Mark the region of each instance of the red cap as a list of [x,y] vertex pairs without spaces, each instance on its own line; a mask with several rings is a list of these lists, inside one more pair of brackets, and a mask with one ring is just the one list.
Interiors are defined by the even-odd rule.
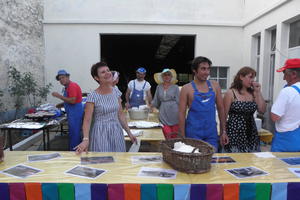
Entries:
[[294,59],[290,59],[286,60],[285,65],[282,67],[276,70],[277,72],[281,72],[287,69],[289,69],[300,68],[300,59],[296,58]]

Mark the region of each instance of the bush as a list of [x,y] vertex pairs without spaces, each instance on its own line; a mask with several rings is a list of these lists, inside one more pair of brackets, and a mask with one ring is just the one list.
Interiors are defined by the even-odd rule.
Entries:
[[20,110],[24,105],[24,101],[26,101],[31,107],[35,107],[40,104],[41,104],[42,101],[46,101],[47,100],[47,96],[50,92],[50,90],[52,86],[52,84],[50,83],[43,87],[39,87],[36,80],[31,72],[26,72],[22,73],[16,69],[17,68],[11,66],[9,69],[8,74],[9,82],[8,87],[8,91],[13,98],[14,96],[14,106],[16,110],[16,112],[15,117],[17,114],[18,110]]

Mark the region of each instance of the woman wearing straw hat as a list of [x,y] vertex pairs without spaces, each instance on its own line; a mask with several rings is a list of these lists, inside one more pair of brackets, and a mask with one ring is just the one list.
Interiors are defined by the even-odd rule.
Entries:
[[162,130],[166,139],[175,137],[178,135],[172,135],[169,133],[178,133],[179,128],[178,123],[178,116],[179,94],[179,89],[177,85],[176,86],[177,81],[176,77],[177,77],[175,69],[170,69],[166,68],[160,73],[154,74],[154,78],[158,86],[157,86],[154,98],[152,102],[152,106],[159,109],[159,119],[163,126]]

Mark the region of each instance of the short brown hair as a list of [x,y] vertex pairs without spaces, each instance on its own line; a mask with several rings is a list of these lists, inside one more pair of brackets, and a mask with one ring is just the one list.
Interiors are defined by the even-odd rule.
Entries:
[[[97,64],[92,65],[91,70],[91,76],[94,78],[92,79],[96,79],[93,77],[98,77],[98,69],[102,67],[107,66],[107,63],[100,61],[102,62],[95,63]],[[96,81],[99,83],[97,80]]]

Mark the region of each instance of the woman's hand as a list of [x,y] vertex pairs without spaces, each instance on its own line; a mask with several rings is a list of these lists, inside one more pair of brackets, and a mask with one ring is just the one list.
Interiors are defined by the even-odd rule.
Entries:
[[88,153],[89,141],[90,140],[83,140],[81,143],[74,148],[75,152],[77,155],[80,154],[85,151],[87,153]]
[[4,153],[2,147],[0,150],[0,164],[4,159]]
[[229,143],[229,139],[227,135],[227,133],[223,133],[220,137],[220,142],[222,146],[227,145]]
[[253,85],[254,92],[260,92],[261,88],[261,87],[260,83],[256,82],[252,82],[252,87]]
[[125,106],[126,110],[130,109],[130,105],[127,101],[127,103],[125,103]]
[[129,133],[128,136],[129,136],[132,143],[137,144],[137,140],[135,136],[132,135],[132,133]]

